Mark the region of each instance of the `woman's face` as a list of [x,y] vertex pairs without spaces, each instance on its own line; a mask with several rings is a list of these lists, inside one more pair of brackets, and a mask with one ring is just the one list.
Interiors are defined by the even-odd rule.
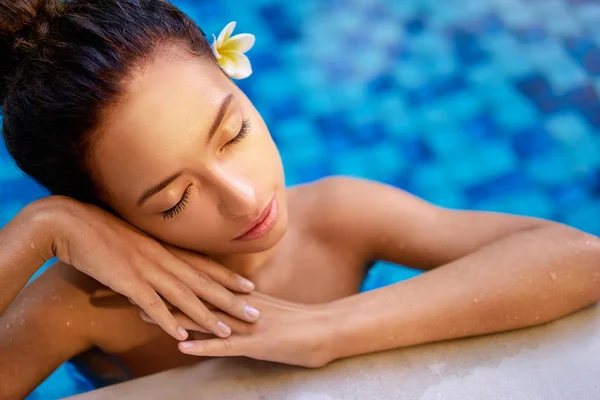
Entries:
[[278,151],[262,118],[246,96],[220,70],[216,64],[187,55],[184,51],[175,49],[164,52],[137,74],[128,85],[125,95],[107,114],[98,133],[99,140],[92,147],[91,166],[96,182],[104,192],[102,199],[126,220],[155,238],[174,245],[210,255],[263,252],[275,245],[283,235],[287,222],[284,176]]

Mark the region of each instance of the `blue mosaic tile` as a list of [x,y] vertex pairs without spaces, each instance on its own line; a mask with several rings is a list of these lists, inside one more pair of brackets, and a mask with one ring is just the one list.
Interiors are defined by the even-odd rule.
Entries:
[[593,41],[585,37],[574,37],[565,39],[565,47],[568,52],[575,60],[583,65],[585,64],[585,60],[588,55],[592,55],[592,58],[598,52],[598,48]]
[[266,5],[260,8],[259,12],[264,21],[264,25],[270,28],[274,38],[281,42],[296,41],[300,39],[300,32],[295,28],[299,25],[291,20],[286,8],[281,5],[273,3],[273,4]]
[[480,114],[462,124],[462,128],[467,136],[473,139],[484,141],[496,138],[498,135],[498,127],[491,116],[486,114]]
[[479,202],[483,200],[488,200],[506,193],[517,192],[523,191],[531,186],[527,179],[522,175],[515,172],[511,172],[504,175],[482,182],[478,182],[472,185],[466,187],[465,191],[467,198],[475,202]]
[[523,78],[515,82],[517,88],[523,92],[540,110],[542,112],[546,114],[550,114],[560,109],[562,104],[560,99],[556,97],[550,88],[550,86],[545,78],[537,73]]
[[529,27],[518,28],[514,30],[515,36],[521,43],[530,44],[535,44],[539,43],[544,40],[547,36],[547,34],[543,28],[539,26],[531,26]]
[[[596,0],[456,0],[445,2],[434,0],[349,0],[285,2],[276,0],[220,0],[174,0],[211,36],[231,20],[239,21],[236,31],[256,34],[256,46],[248,53],[255,73],[249,79],[237,82],[261,113],[281,152],[288,184],[300,183],[330,174],[348,174],[388,182],[442,206],[513,212],[555,219],[600,235],[600,3]],[[29,202],[46,193],[18,171],[0,145],[0,227]],[[409,272],[384,265],[372,269],[367,289],[411,276]]]
[[418,34],[424,31],[426,26],[426,22],[425,22],[424,18],[416,16],[416,17],[410,19],[405,22],[405,26],[406,32],[410,33],[411,34]]
[[487,61],[488,57],[487,53],[483,49],[480,45],[476,35],[464,30],[458,29],[453,33],[454,46],[456,59],[465,66],[470,66]]
[[429,161],[433,159],[433,154],[431,150],[424,141],[420,138],[414,138],[402,141],[399,145],[408,163],[412,165],[419,165]]
[[552,139],[546,130],[538,126],[527,128],[519,131],[514,134],[512,142],[516,154],[523,158],[528,158],[532,156],[539,156],[552,149],[556,144]]
[[571,207],[575,204],[585,202],[589,196],[589,192],[577,182],[572,182],[549,187],[548,190],[550,196],[556,203],[559,207],[556,208],[562,209],[567,207]]

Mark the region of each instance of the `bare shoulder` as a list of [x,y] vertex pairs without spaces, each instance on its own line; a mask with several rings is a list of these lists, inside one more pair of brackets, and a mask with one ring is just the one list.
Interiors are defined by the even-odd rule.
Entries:
[[377,212],[377,207],[373,208],[375,198],[381,198],[383,192],[392,191],[396,192],[400,190],[375,182],[351,177],[339,176],[331,176],[309,183],[290,188],[288,197],[290,213],[308,229],[313,234],[324,240],[348,243],[349,239],[356,238],[359,233],[354,228],[358,219],[368,219],[371,214]]
[[333,176],[297,187],[290,194],[290,209],[301,217],[295,216],[313,235],[335,247],[349,251],[360,259],[366,262],[378,259],[399,260],[398,256],[390,257],[378,250],[382,242],[405,242],[418,232],[418,227],[429,226],[435,221],[439,221],[442,209],[398,188],[378,182],[349,177]]
[[299,202],[303,207],[304,219],[324,239],[357,253],[359,257],[371,260],[383,260],[422,269],[431,269],[459,258],[505,236],[521,230],[552,225],[552,222],[521,216],[498,213],[444,208],[433,204],[395,187],[371,181],[341,177],[334,177],[321,180],[299,189]]

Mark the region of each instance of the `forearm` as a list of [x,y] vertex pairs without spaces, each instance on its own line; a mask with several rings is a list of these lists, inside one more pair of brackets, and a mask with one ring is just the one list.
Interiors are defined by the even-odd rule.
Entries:
[[519,232],[489,245],[460,259],[411,279],[388,287],[337,301],[327,306],[327,311],[333,318],[331,357],[337,358],[423,343],[508,330],[544,323],[564,316],[600,300],[600,239],[560,225]]
[[2,315],[31,277],[52,255],[52,245],[50,237],[45,230],[44,216],[40,212],[43,205],[33,204],[24,209],[10,222],[0,230],[0,315]]

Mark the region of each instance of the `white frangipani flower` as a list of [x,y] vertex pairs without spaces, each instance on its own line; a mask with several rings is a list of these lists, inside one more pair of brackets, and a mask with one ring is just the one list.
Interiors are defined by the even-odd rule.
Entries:
[[249,60],[245,53],[252,48],[255,42],[255,36],[251,34],[238,34],[232,37],[231,35],[236,25],[236,21],[232,21],[222,30],[217,38],[213,35],[214,40],[212,46],[213,52],[222,69],[232,78],[237,79],[242,79],[246,78],[252,74],[252,68]]

